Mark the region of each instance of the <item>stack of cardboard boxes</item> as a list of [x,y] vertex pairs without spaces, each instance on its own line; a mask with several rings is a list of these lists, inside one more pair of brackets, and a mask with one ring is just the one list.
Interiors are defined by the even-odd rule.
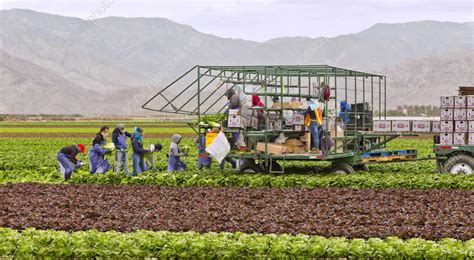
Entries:
[[443,96],[441,99],[441,109],[440,116],[441,120],[440,127],[440,144],[451,145],[474,145],[474,96]]

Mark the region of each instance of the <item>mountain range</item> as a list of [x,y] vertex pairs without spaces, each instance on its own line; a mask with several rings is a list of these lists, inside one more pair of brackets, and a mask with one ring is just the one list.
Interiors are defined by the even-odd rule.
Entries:
[[145,101],[177,77],[196,64],[207,65],[308,64],[325,64],[387,75],[388,99],[389,107],[417,104],[424,105],[437,105],[440,95],[453,95],[459,85],[474,85],[474,22],[458,23],[450,22],[424,21],[394,24],[377,24],[361,32],[329,38],[285,37],[262,42],[218,37],[200,32],[187,25],[179,24],[164,18],[132,18],[110,17],[93,20],[85,20],[20,9],[0,10],[0,70],[2,77],[0,88],[0,113],[41,113],[99,115],[137,115],[146,113],[140,107]]

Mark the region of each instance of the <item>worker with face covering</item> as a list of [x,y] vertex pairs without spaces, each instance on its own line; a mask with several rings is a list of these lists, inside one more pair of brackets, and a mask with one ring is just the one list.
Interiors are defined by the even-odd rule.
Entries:
[[127,149],[126,138],[131,138],[132,134],[125,131],[125,127],[124,124],[119,123],[113,131],[112,136],[112,140],[114,144],[116,150],[115,161],[115,169],[117,174],[120,174],[123,165],[123,167],[126,176],[130,175],[130,173],[128,167]]
[[182,171],[186,170],[186,165],[181,159],[182,156],[187,156],[187,153],[181,151],[180,145],[179,145],[182,138],[182,136],[178,134],[173,134],[169,150],[168,159],[168,172],[178,171]]
[[[226,114],[228,114],[228,110],[231,109],[241,109],[242,107],[242,105],[239,97],[232,88],[230,89],[228,89],[225,94],[228,99],[228,109],[226,110]],[[240,132],[233,132],[232,134],[232,138],[234,142],[237,142],[238,138],[239,138]]]

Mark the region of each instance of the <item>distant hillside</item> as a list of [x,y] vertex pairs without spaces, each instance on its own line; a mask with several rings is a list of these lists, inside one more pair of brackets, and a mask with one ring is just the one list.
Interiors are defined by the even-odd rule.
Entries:
[[[442,68],[447,67],[455,69],[453,65],[445,64],[451,52],[471,54],[474,46],[474,23],[460,23],[425,21],[400,24],[377,24],[359,33],[329,38],[288,37],[275,39],[260,43],[252,41],[223,38],[199,32],[191,27],[161,18],[129,18],[111,17],[90,21],[24,10],[0,10],[0,33],[2,56],[2,89],[7,90],[0,100],[17,100],[13,103],[0,103],[0,113],[33,113],[38,110],[37,104],[47,101],[48,105],[41,108],[43,113],[57,113],[61,110],[70,109],[68,113],[117,114],[142,113],[139,106],[162,87],[191,67],[197,64],[239,65],[248,64],[326,64],[373,72],[389,73],[394,86],[406,84],[406,80],[419,78],[417,70],[403,69],[407,67],[418,67],[427,58],[440,63],[432,67],[434,75],[445,74],[443,78],[434,77],[433,81],[413,82],[408,84],[420,89],[442,85],[445,81],[456,82],[451,73]],[[75,92],[81,103],[68,103],[67,107],[62,106],[59,97]],[[11,57],[19,63],[26,63],[27,70],[21,70],[20,75],[3,57]],[[407,102],[392,94],[389,104],[396,106]],[[16,88],[28,94],[28,100],[15,98]],[[472,67],[458,67],[460,74],[472,73]],[[430,89],[430,93],[438,95],[443,92]]]
[[415,60],[408,60],[399,64],[387,72],[388,86],[389,86],[387,99],[389,100],[390,107],[395,108],[398,104],[425,105],[434,105],[439,106],[440,95],[457,95],[458,86],[474,86],[474,51],[470,52],[452,52],[438,56],[431,56],[426,58]]

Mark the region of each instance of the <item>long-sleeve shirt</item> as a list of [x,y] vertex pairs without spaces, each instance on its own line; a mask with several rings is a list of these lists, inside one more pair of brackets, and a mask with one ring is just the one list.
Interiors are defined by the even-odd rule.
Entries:
[[105,139],[101,133],[98,133],[94,139],[92,145],[93,147],[96,144],[102,145],[103,143],[104,141],[105,143]]
[[77,159],[76,157],[79,151],[77,149],[73,144],[72,146],[68,146],[61,149],[60,152],[66,155],[68,155],[69,160],[75,165],[77,163]]
[[132,140],[132,144],[133,152],[138,154],[142,155],[148,152],[150,151],[143,148],[143,143],[138,140],[137,138],[133,137]]

